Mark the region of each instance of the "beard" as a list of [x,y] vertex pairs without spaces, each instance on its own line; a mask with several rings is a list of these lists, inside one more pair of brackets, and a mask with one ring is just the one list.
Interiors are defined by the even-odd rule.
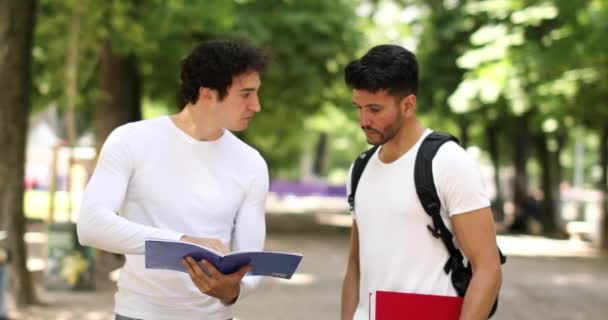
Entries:
[[382,145],[389,141],[397,135],[403,124],[403,118],[401,113],[398,113],[397,116],[393,122],[381,129],[368,126],[364,126],[360,127],[365,131],[367,142],[372,145]]

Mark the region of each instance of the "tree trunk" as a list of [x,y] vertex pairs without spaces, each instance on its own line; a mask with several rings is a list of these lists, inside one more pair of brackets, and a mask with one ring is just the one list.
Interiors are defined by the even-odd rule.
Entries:
[[79,41],[81,14],[81,1],[76,1],[72,10],[72,13],[70,27],[70,35],[68,47],[68,51],[66,57],[66,67],[65,71],[66,80],[65,87],[66,109],[66,115],[65,122],[67,134],[67,140],[70,147],[74,147],[77,138],[76,117],[76,109],[78,93],[78,75]]
[[470,126],[468,121],[462,119],[459,121],[460,137],[460,145],[464,148],[466,149],[469,145],[470,139],[468,130]]
[[103,43],[101,56],[99,85],[100,89],[99,97],[97,98],[95,114],[95,137],[97,150],[99,151],[108,135],[117,127],[126,123],[136,121],[141,119],[140,101],[141,89],[139,72],[137,68],[136,60],[134,55],[120,56],[113,52],[110,41],[107,40]]
[[25,221],[23,207],[25,150],[28,122],[31,106],[30,96],[32,81],[31,69],[33,32],[35,23],[35,0],[2,0],[0,4],[0,147],[3,155],[0,159],[0,214],[2,218],[1,227],[7,229],[9,249],[13,254],[12,270],[15,278],[13,282],[16,286],[16,301],[19,306],[36,303],[37,301],[30,273],[26,268],[27,254],[27,248],[24,241]]
[[601,155],[601,166],[602,170],[601,181],[601,188],[603,196],[603,220],[601,228],[601,240],[600,244],[603,249],[608,249],[608,125],[604,124],[600,141]]
[[316,146],[315,158],[314,162],[313,171],[316,176],[321,176],[325,174],[328,168],[329,162],[329,137],[327,133],[323,132],[319,135],[319,139]]
[[568,235],[563,225],[562,216],[561,189],[561,185],[563,178],[563,171],[561,161],[561,155],[564,149],[568,136],[565,131],[560,131],[557,135],[557,149],[553,154],[553,158],[552,163],[555,169],[552,190],[554,198],[554,205],[556,217],[558,225],[559,232],[564,236]]
[[543,196],[542,217],[541,219],[543,234],[555,236],[558,232],[556,217],[555,198],[553,193],[554,189],[553,186],[554,182],[552,157],[547,145],[547,134],[541,133],[536,137],[538,156],[541,169],[541,182],[544,198]]
[[67,137],[68,145],[70,149],[68,158],[67,187],[67,200],[68,213],[71,218],[72,212],[72,169],[74,161],[73,154],[73,149],[76,145],[77,133],[76,111],[78,94],[78,75],[79,39],[81,20],[82,4],[80,0],[73,3],[70,27],[70,35],[68,47],[68,52],[66,56],[66,79],[65,88],[66,110],[65,125],[67,133]]
[[514,149],[513,156],[514,156],[513,160],[515,169],[515,174],[513,184],[513,199],[515,207],[515,214],[521,214],[528,194],[528,184],[527,163],[529,156],[529,141],[530,136],[528,128],[528,116],[524,116],[516,120],[514,127],[513,145]]
[[496,221],[504,221],[504,215],[502,191],[500,180],[500,162],[499,146],[498,137],[498,127],[494,125],[486,127],[486,133],[488,148],[490,155],[494,171],[494,180],[496,193],[496,197],[494,203],[493,210],[494,216]]

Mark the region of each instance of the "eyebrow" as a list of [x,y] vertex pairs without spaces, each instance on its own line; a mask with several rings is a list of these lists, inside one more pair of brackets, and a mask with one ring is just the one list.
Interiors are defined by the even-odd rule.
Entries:
[[382,105],[373,103],[372,104],[368,104],[363,106],[358,105],[355,101],[352,101],[353,104],[358,107],[382,107]]

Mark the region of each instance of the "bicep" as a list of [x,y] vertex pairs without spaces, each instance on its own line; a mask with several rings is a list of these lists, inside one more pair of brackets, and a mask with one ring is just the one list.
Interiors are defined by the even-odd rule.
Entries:
[[459,245],[464,254],[473,267],[490,263],[496,263],[499,261],[497,248],[495,227],[491,211],[489,207],[479,209],[451,216],[451,218],[454,234]]
[[88,183],[84,193],[81,214],[85,216],[96,213],[101,208],[103,212],[107,211],[113,214],[117,213],[123,202],[131,175],[133,170],[133,166],[129,151],[125,141],[125,127],[119,127],[112,132],[105,142],[102,148],[94,171]]
[[124,131],[123,127],[115,130],[106,141],[102,150],[95,170],[88,184],[84,194],[81,208],[77,223],[78,240],[84,245],[96,247],[106,251],[127,254],[142,254],[144,250],[144,239],[149,238],[178,239],[182,234],[168,230],[164,230],[140,224],[116,215],[123,203],[134,166],[129,156],[129,151],[124,142]]

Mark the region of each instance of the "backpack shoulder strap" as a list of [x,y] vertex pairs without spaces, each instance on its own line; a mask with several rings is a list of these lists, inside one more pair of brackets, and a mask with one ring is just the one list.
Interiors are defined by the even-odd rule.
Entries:
[[414,175],[416,191],[421,202],[426,212],[431,216],[439,214],[440,204],[435,185],[432,169],[432,161],[441,146],[445,143],[451,141],[458,143],[458,139],[447,133],[435,132],[431,132],[422,142],[419,148],[416,158],[414,170]]
[[422,142],[417,153],[414,170],[414,176],[416,191],[422,205],[425,211],[432,219],[433,225],[427,225],[427,227],[434,237],[441,239],[450,255],[450,258],[444,267],[444,271],[447,273],[458,265],[463,263],[463,255],[455,246],[452,239],[453,235],[445,225],[440,214],[441,203],[435,187],[432,166],[432,161],[441,146],[450,141],[458,143],[458,139],[447,133],[435,132],[431,132]]
[[351,212],[354,212],[355,204],[355,195],[358,184],[364,170],[371,157],[380,146],[377,145],[362,153],[355,159],[351,173],[350,193],[348,197],[348,200]]

